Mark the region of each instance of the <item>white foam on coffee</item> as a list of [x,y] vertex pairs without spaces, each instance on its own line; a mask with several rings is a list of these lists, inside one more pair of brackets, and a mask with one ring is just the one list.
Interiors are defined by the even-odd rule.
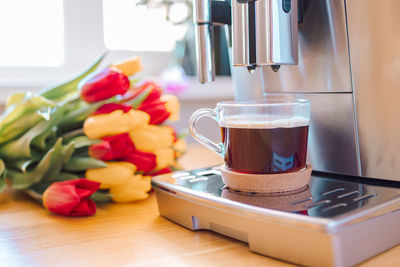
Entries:
[[275,116],[255,115],[237,115],[233,116],[224,117],[221,123],[219,124],[223,127],[238,128],[251,128],[264,129],[285,128],[289,128],[305,126],[309,125],[309,120],[303,117],[298,116],[294,117],[287,118]]

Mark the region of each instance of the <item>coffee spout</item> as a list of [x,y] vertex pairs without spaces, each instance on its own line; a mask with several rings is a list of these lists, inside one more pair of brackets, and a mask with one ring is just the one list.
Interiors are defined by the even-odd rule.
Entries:
[[257,66],[255,65],[250,65],[252,66],[247,66],[247,69],[250,74],[253,74],[254,73]]
[[274,72],[278,72],[281,66],[279,65],[272,65],[271,68],[273,71]]
[[274,71],[280,68],[273,65],[290,65],[297,64],[298,56],[298,40],[297,1],[267,0],[232,0],[232,50],[233,66],[273,66]]
[[195,33],[196,44],[197,68],[199,80],[202,84],[203,83],[214,81],[215,77],[214,62],[213,39],[213,34],[211,12],[211,0],[195,0],[193,6],[194,18],[194,22],[196,26]]

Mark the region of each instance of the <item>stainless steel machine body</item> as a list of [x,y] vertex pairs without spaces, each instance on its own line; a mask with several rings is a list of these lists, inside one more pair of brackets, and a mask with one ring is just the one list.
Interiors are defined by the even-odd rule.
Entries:
[[159,210],[161,215],[191,230],[208,229],[248,243],[250,250],[294,263],[309,266],[351,266],[393,246],[400,242],[400,232],[398,228],[400,217],[400,188],[394,188],[355,182],[350,180],[343,180],[320,173],[314,173],[308,186],[294,193],[266,194],[249,194],[231,190],[225,187],[217,168],[207,168],[188,172],[182,171],[153,178],[152,184],[157,196]]
[[301,191],[274,195],[261,195],[236,192],[224,187],[218,170],[213,168],[176,173],[152,178],[161,215],[190,229],[208,229],[247,242],[250,249],[259,253],[303,265],[318,266],[352,266],[382,251],[400,243],[400,29],[400,0],[238,0],[225,1],[195,0],[195,22],[197,26],[197,44],[199,75],[201,83],[214,80],[213,63],[212,30],[214,24],[230,24],[230,38],[232,45],[232,76],[236,100],[258,99],[279,96],[305,98],[311,100],[311,114],[308,161],[313,165],[314,170],[309,186]]
[[[400,9],[400,2],[395,0],[299,0],[299,15],[301,21],[298,25],[298,38],[297,37],[296,1],[268,0],[232,0],[232,47],[233,66],[247,66],[253,73],[249,73],[246,67],[233,67],[232,74],[236,100],[260,99],[276,94],[310,99],[312,108],[309,144],[309,160],[315,170],[327,172],[400,181],[400,89],[400,18],[395,11]],[[288,13],[282,10],[285,2],[291,2],[292,7]],[[212,47],[198,45],[201,55],[213,56],[201,47]],[[249,18],[249,5],[255,5],[254,16]],[[298,60],[297,59],[297,39],[298,39]],[[214,2],[208,0],[196,2]],[[256,17],[262,13],[264,17]],[[284,61],[277,58],[289,59]]]

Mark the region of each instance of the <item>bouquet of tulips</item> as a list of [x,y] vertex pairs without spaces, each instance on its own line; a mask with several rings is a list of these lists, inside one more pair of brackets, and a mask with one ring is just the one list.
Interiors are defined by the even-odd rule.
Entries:
[[142,69],[139,57],[118,62],[100,70],[96,68],[104,57],[104,54],[86,71],[70,81],[59,85],[44,89],[38,93],[24,92],[12,94],[8,99],[5,112],[0,118],[0,192],[7,186],[13,189],[22,189],[41,201],[48,210],[61,215],[74,216],[93,215],[96,210],[95,202],[130,202],[147,198],[151,188],[150,177],[156,175],[171,172],[174,168],[178,168],[177,160],[186,149],[185,140],[165,122],[179,120],[179,103],[176,96],[165,94],[155,82],[135,79],[135,74]]

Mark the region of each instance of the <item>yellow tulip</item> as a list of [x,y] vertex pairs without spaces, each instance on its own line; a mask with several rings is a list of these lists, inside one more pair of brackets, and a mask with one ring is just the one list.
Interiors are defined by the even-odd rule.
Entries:
[[174,121],[178,121],[180,117],[180,104],[177,97],[174,95],[167,94],[163,94],[161,97],[161,100],[165,102],[165,107],[168,112],[172,114],[168,117],[169,120]]
[[130,136],[136,148],[142,151],[148,152],[152,152],[158,149],[169,147],[173,145],[174,138],[173,134],[173,130],[171,127],[165,126],[146,125],[146,126],[136,129],[130,132]]
[[112,200],[115,202],[122,203],[131,202],[139,200],[146,199],[148,196],[147,192],[151,190],[151,177],[149,176],[135,175],[130,178],[125,184],[115,187],[110,188],[110,192],[113,196]]
[[167,167],[174,164],[175,160],[175,151],[171,148],[161,148],[163,149],[158,149],[153,152],[156,156],[156,160],[157,164],[156,169],[159,170]]
[[119,70],[124,74],[127,76],[130,76],[142,70],[143,68],[141,64],[141,62],[140,57],[132,57],[115,63],[110,66],[111,68],[115,68]]
[[150,117],[147,113],[141,111],[135,110],[131,110],[125,114],[122,110],[117,110],[107,114],[102,114],[90,117],[85,120],[83,128],[84,132],[86,136],[92,139],[98,139],[103,137],[108,136],[129,132],[135,129],[145,125],[149,123]]
[[187,147],[187,145],[184,139],[182,138],[180,139],[179,139],[174,143],[173,148],[175,150],[177,158],[178,157],[179,157],[186,151]]
[[125,184],[129,181],[130,178],[134,176],[136,170],[137,170],[136,166],[130,163],[126,162],[107,162],[108,167],[103,168],[89,169],[86,172],[86,177],[88,180],[95,181],[101,183],[100,189],[108,189],[117,186]]

